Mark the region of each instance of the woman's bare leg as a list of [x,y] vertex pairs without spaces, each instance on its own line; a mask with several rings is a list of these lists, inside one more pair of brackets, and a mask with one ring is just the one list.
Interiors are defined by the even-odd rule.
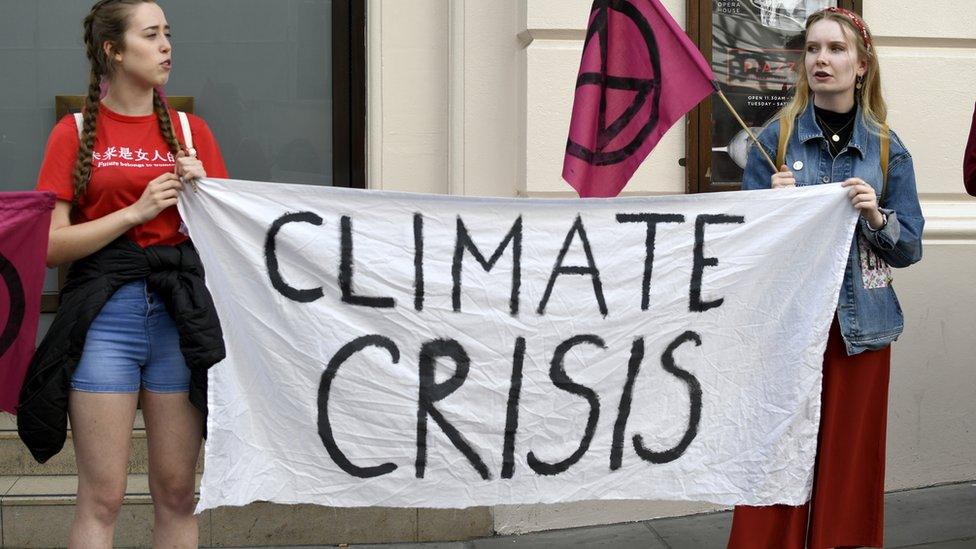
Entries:
[[203,435],[203,418],[201,413],[190,404],[186,393],[156,393],[142,390],[142,406],[146,422],[149,453],[149,484],[154,506],[153,547],[194,548],[198,546],[198,521],[194,514],[195,468]]
[[111,548],[113,543],[114,525],[125,494],[131,436],[138,394],[108,394],[71,391],[69,397],[69,413],[79,479],[76,509],[69,536],[69,548]]

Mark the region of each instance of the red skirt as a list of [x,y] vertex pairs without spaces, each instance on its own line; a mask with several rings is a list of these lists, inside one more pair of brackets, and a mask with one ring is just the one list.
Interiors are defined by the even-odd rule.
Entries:
[[823,367],[822,408],[813,489],[810,503],[797,507],[781,505],[761,507],[735,506],[728,548],[733,549],[803,549],[805,545],[811,549],[854,547],[883,547],[884,478],[888,390],[890,367],[890,348],[848,356],[836,319],[831,326]]

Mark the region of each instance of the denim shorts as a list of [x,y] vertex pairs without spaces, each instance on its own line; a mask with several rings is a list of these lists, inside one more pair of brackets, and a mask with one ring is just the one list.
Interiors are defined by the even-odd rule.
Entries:
[[164,393],[188,392],[190,375],[180,348],[178,331],[175,324],[158,295],[148,290],[144,279],[122,285],[105,304],[89,328],[82,355],[71,380],[72,389],[83,392],[102,393],[134,393],[142,387],[151,392]]

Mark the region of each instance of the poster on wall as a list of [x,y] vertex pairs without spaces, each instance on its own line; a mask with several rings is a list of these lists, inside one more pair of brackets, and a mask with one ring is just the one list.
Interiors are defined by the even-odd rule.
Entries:
[[[798,70],[802,68],[802,45],[804,25],[808,15],[825,8],[837,6],[837,0],[712,0],[712,68],[725,94],[746,123],[756,132],[792,97]],[[713,184],[734,186],[740,184],[750,138],[716,96],[712,96],[711,179]]]

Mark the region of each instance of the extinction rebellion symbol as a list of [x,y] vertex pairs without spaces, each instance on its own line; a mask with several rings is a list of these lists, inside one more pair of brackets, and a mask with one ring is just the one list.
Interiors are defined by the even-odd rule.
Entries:
[[0,325],[4,328],[0,334],[0,358],[13,344],[21,330],[26,308],[26,300],[22,282],[15,267],[4,255],[0,253],[0,276],[5,284],[9,302],[9,306],[5,321],[3,320],[2,311],[0,311]]
[[[597,12],[588,28],[584,46],[583,64],[576,84],[577,94],[584,86],[598,86],[600,90],[598,126],[594,142],[579,143],[570,138],[567,145],[567,153],[593,165],[602,166],[623,162],[641,147],[658,122],[661,85],[660,55],[652,28],[639,9],[627,0],[603,0],[595,3],[592,11]],[[610,74],[608,59],[608,47],[609,25],[629,23],[633,25],[624,33],[614,32],[616,40],[623,40],[638,46],[625,52],[627,57],[647,55],[645,59],[628,59],[626,65],[637,68],[632,74]],[[607,125],[608,90],[618,90],[613,99],[622,99],[627,92],[636,92],[616,120]],[[599,37],[599,67],[586,53],[595,35]],[[612,150],[607,147],[626,130],[626,135],[635,134],[629,142]],[[639,39],[630,39],[629,33],[639,33]],[[646,47],[646,52],[639,52],[641,43]],[[626,101],[610,101],[615,106]],[[624,48],[618,42],[615,47]],[[623,15],[627,20],[615,15]]]

